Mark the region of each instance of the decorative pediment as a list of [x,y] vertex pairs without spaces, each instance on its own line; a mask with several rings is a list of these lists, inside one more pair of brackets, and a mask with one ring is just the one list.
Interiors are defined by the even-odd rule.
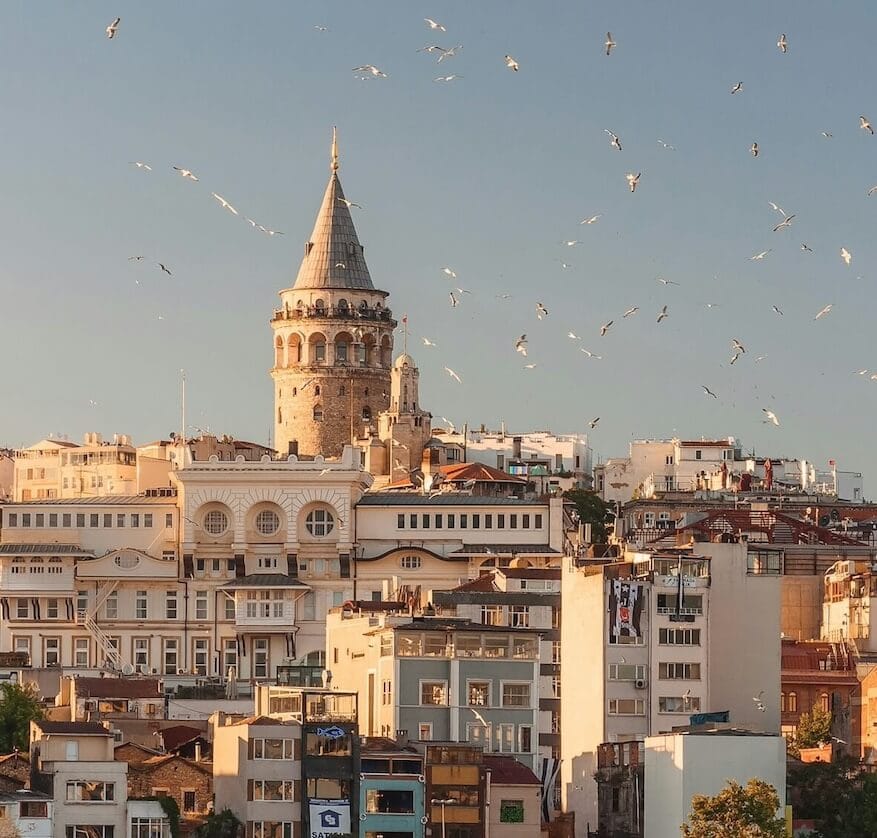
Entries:
[[76,568],[76,578],[150,579],[178,579],[178,563],[176,559],[170,560],[154,557],[143,551],[127,547],[112,551],[98,558],[79,561]]

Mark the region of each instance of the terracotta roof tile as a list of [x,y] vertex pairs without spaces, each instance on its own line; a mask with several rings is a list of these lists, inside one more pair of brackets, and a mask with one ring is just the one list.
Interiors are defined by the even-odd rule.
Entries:
[[540,785],[540,781],[531,769],[511,757],[484,754],[484,765],[491,773],[491,785]]

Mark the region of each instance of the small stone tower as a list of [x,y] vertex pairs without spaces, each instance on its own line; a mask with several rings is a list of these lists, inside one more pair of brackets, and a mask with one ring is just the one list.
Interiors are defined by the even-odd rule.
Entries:
[[388,294],[373,285],[337,172],[339,168],[336,139],[333,131],[330,179],[294,285],[280,292],[281,302],[271,321],[274,338],[274,365],[271,372],[275,388],[275,446],[281,457],[290,454],[340,456],[344,445],[369,433],[390,403],[390,372],[395,322],[385,304]]

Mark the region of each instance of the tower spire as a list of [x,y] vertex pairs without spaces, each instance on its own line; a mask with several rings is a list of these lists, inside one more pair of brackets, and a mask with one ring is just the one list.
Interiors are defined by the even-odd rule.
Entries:
[[337,142],[337,130],[335,126],[333,126],[333,130],[331,152],[331,164],[330,169],[333,173],[338,171],[339,165]]

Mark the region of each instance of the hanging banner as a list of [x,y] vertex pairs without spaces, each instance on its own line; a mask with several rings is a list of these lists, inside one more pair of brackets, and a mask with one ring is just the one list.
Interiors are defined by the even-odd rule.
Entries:
[[610,618],[609,623],[609,632],[611,637],[642,637],[641,626],[641,618],[644,596],[644,586],[640,583],[635,583],[619,580],[612,580],[610,584],[609,605]]
[[336,838],[336,836],[347,836],[351,834],[350,804],[349,800],[325,799],[310,799],[309,804],[309,822],[310,838]]

